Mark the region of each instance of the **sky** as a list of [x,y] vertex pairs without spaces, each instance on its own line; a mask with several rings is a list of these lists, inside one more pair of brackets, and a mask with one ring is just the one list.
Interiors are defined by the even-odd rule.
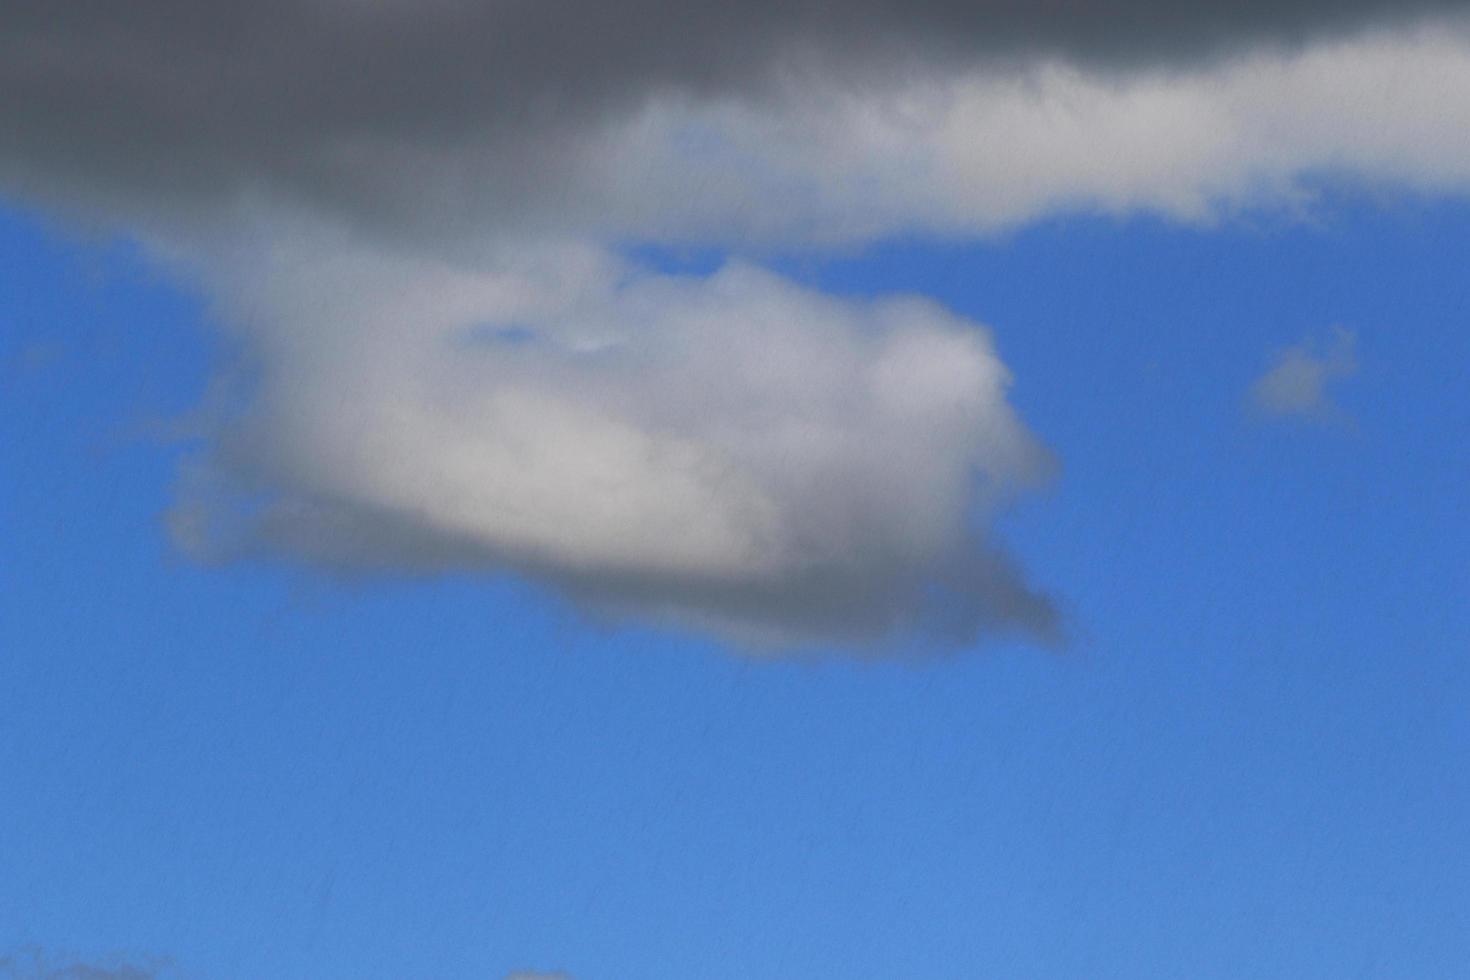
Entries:
[[1456,4],[1116,4],[1109,17],[1005,3],[626,7],[290,2],[181,11],[162,0],[122,8],[83,2],[63,16],[21,3],[0,43],[0,347],[0,978],[166,978],[1459,977],[1470,954],[1470,665],[1470,523],[1460,506],[1469,471],[1470,32]]

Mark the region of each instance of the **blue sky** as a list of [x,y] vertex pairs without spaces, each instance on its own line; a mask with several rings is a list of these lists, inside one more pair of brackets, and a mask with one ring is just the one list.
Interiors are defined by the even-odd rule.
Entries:
[[[12,210],[3,221],[5,532],[0,947],[170,958],[185,977],[477,977],[529,966],[587,977],[920,976],[1457,976],[1470,934],[1470,783],[1465,772],[1470,527],[1459,506],[1470,458],[1462,257],[1470,246],[1470,208],[1346,198],[1316,224],[1186,231],[1153,221],[1058,220],[996,243],[959,247],[895,245],[800,270],[834,292],[919,290],[991,325],[1018,381],[1014,400],[1065,464],[1055,486],[1005,519],[1004,538],[1065,604],[1077,638],[1060,654],[1012,641],[939,657],[747,661],[708,641],[586,622],[541,589],[498,577],[337,581],[269,561],[211,569],[180,560],[159,525],[181,448],[156,434],[198,401],[219,350],[196,300],[150,275],[127,246],[77,243]],[[1342,421],[1263,420],[1249,413],[1245,393],[1275,352],[1338,323],[1358,333],[1361,371],[1334,390]]]
[[1470,22],[1455,2],[1243,5],[1227,19],[1208,6],[1129,0],[1107,16],[977,3],[687,5],[675,22],[657,5],[336,5],[280,0],[177,17],[166,2],[56,11],[23,2],[1,39],[0,226],[0,975],[5,980],[1020,978],[1457,978],[1470,956],[1470,524],[1463,505],[1470,465]]

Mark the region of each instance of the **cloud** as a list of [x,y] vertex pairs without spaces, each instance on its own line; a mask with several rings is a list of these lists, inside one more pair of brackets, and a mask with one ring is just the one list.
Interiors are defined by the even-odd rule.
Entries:
[[[387,568],[414,571],[509,568],[548,579],[597,608],[707,626],[768,642],[832,639],[854,642],[922,624],[969,642],[984,628],[1013,627],[1054,635],[1056,615],[976,527],[989,513],[1048,474],[1052,462],[1006,402],[1009,377],[983,328],[922,299],[843,300],[827,297],[737,261],[708,278],[660,275],[585,249],[508,257],[496,272],[312,242],[234,282],[233,311],[267,371],[242,414],[221,421],[214,453],[193,467],[172,517],[180,542],[205,558],[267,549],[338,569]],[[221,488],[260,488],[254,496]]]
[[[1439,194],[1470,191],[1470,38],[1458,3],[1091,4],[820,2],[685,5],[284,0],[203,7],[159,0],[121,6],[20,3],[0,43],[0,185],[9,195],[138,237],[163,266],[206,290],[242,358],[181,480],[169,523],[180,546],[205,560],[277,556],[348,572],[514,571],[551,584],[590,607],[767,643],[865,642],[917,629],[965,644],[1000,628],[1054,638],[1058,616],[988,531],[996,511],[1044,480],[1055,466],[1008,402],[1009,375],[984,326],[917,298],[837,299],[759,269],[769,249],[825,251],[899,234],[982,236],[1056,213],[1152,213],[1204,223],[1250,208],[1302,209],[1322,179],[1392,183]],[[712,276],[672,276],[629,257],[644,243],[713,245],[731,258]],[[1308,390],[1321,355],[1301,354],[1295,385]]]
[[267,207],[320,212],[372,232],[441,245],[446,237],[481,239],[487,227],[619,236],[852,240],[909,230],[970,233],[1076,207],[1198,213],[1216,198],[1283,189],[1301,174],[1323,169],[1464,186],[1469,48],[1459,21],[1423,20],[1465,6],[1452,2],[1175,4],[1143,0],[1123,4],[919,3],[683,4],[506,4],[277,0],[202,8],[157,0],[120,7],[104,3],[11,5],[0,47],[1,184],[76,211],[106,210],[131,222],[242,222]]
[[35,949],[0,956],[0,980],[154,980],[168,975],[165,968],[156,964],[138,965],[119,958],[109,958],[104,961],[88,962],[64,958],[59,959],[45,955]]
[[[967,17],[942,5],[903,18],[870,9],[892,32],[862,32],[862,14],[840,31],[821,16],[757,9],[728,31],[713,14],[673,45],[634,12],[600,49],[590,28],[561,33],[540,25],[539,12],[492,31],[491,5],[277,2],[174,18],[149,5],[79,5],[67,17],[19,18],[0,42],[0,87],[14,96],[1,111],[0,185],[61,207],[169,231],[266,222],[303,210],[412,249],[476,248],[488,236],[591,236],[601,241],[680,240],[732,246],[849,244],[891,234],[975,235],[1063,211],[1153,211],[1196,221],[1241,207],[1295,205],[1323,175],[1464,192],[1470,181],[1470,43],[1463,20],[1408,20],[1419,7],[1322,6],[1245,4],[1240,14],[1203,16],[1198,5],[1168,5],[1171,15],[1141,3],[1134,21],[1109,8],[1108,29],[1067,42],[1076,18],[1018,14],[1008,4],[970,5],[1008,27],[964,42]],[[1207,60],[1182,58],[1196,35],[1224,53]],[[1140,50],[1117,64],[1090,57],[1119,45]],[[1355,24],[1403,24],[1347,33]],[[741,45],[742,31],[766,40]]]
[[1453,0],[1245,0],[1227,5],[1140,0],[1038,4],[1011,0],[755,0],[744,4],[631,1],[612,5],[576,0],[490,4],[456,0],[267,0],[239,5],[140,0],[124,7],[96,0],[57,5],[46,0],[17,0],[7,5],[7,28],[0,42],[0,90],[7,92],[3,118],[10,155],[44,171],[170,195],[244,191],[261,182],[319,199],[368,189],[336,178],[420,162],[462,145],[467,136],[489,138],[508,154],[531,133],[565,131],[634,108],[655,93],[673,92],[692,97],[759,94],[775,75],[795,68],[844,79],[864,79],[882,66],[904,75],[916,64],[938,65],[948,74],[981,60],[1055,58],[1109,68],[1186,63],[1260,45],[1290,45],[1463,8]]
[[571,975],[563,972],[515,971],[507,976],[505,980],[572,980]]
[[1324,419],[1338,412],[1331,399],[1329,387],[1333,382],[1351,377],[1357,372],[1356,337],[1354,332],[1338,327],[1326,343],[1306,341],[1278,352],[1267,371],[1254,383],[1250,391],[1250,402],[1257,411],[1267,416]]
[[[1060,213],[1151,213],[1190,223],[1211,223],[1245,211],[1270,208],[1288,214],[1310,207],[1316,188],[1329,181],[1463,195],[1470,190],[1470,36],[1457,27],[1359,36],[1286,53],[1265,50],[1200,69],[1100,74],[1064,62],[1044,61],[1003,72],[989,68],[951,75],[919,75],[896,85],[863,87],[804,84],[771,103],[656,104],[622,136],[629,143],[608,154],[608,199],[624,203],[631,213],[608,220],[610,232],[735,245],[832,246],[912,233],[953,238],[986,235]],[[670,203],[650,206],[655,184]]]

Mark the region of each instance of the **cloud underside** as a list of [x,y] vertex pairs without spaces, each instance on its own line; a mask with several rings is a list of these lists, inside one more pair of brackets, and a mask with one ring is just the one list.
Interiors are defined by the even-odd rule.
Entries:
[[[136,235],[165,266],[206,287],[243,356],[244,394],[214,416],[205,448],[186,465],[171,523],[179,542],[199,556],[282,555],[349,571],[513,570],[548,582],[594,607],[771,642],[859,642],[919,629],[966,643],[997,628],[1055,637],[1058,617],[986,531],[996,511],[1045,479],[1054,465],[1008,402],[1009,375],[984,327],[918,298],[840,299],[782,279],[753,264],[765,249],[826,251],[896,235],[972,237],[1058,213],[1148,213],[1205,223],[1248,209],[1305,209],[1323,179],[1459,193],[1470,185],[1470,40],[1450,4],[1240,4],[1209,12],[1175,4],[1063,5],[1039,15],[1034,4],[886,4],[694,6],[663,18],[650,6],[355,4],[325,0],[185,14],[168,4],[80,4],[44,17],[22,10],[0,45],[1,124],[0,179],[13,195]],[[669,275],[631,257],[645,243],[712,246],[736,257],[712,276]]]

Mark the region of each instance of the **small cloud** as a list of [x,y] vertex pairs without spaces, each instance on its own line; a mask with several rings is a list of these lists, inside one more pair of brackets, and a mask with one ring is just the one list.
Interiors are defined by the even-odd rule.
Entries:
[[564,972],[516,971],[507,976],[505,980],[572,980],[571,975]]
[[1248,400],[1254,410],[1263,415],[1273,417],[1290,417],[1321,420],[1340,413],[1331,397],[1330,386],[1335,382],[1353,376],[1358,370],[1355,333],[1339,326],[1325,343],[1310,339],[1278,352],[1268,370],[1252,384]]
[[0,353],[0,383],[14,383],[32,379],[58,364],[65,356],[67,350],[60,344],[55,342],[35,341],[21,345],[16,349]]
[[164,965],[151,962],[132,962],[119,958],[108,958],[89,962],[55,957],[34,948],[8,954],[0,954],[0,980],[160,980],[169,975]]

